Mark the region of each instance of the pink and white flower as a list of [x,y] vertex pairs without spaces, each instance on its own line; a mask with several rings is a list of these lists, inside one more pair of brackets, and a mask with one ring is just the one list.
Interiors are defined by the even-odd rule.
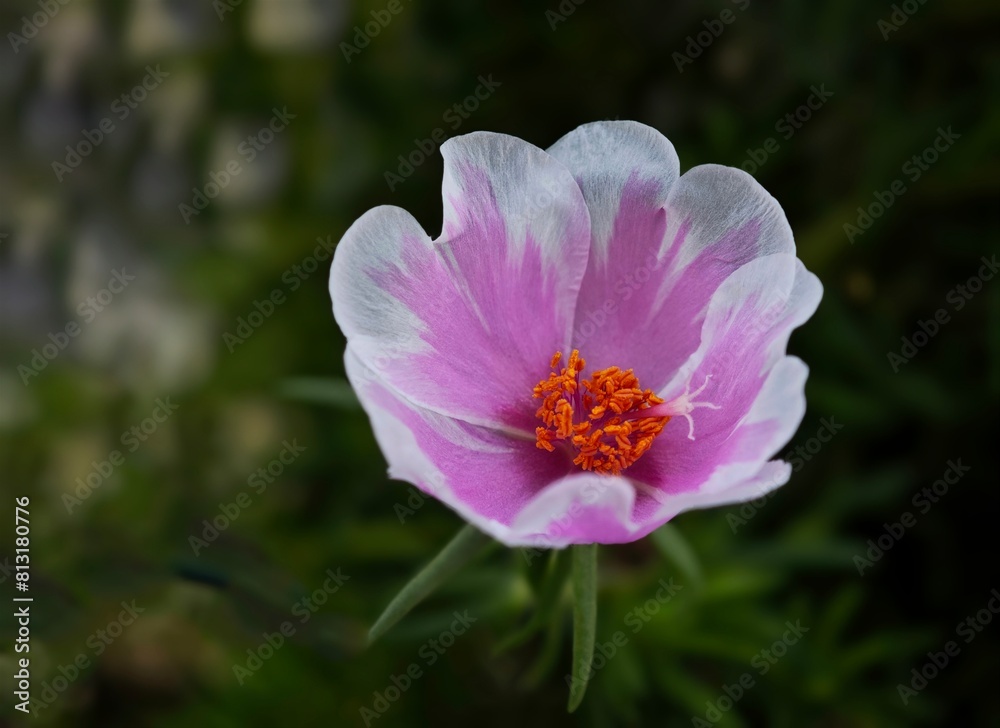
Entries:
[[792,233],[781,207],[752,177],[735,168],[703,164],[681,175],[674,147],[661,133],[636,122],[600,122],[579,127],[545,151],[514,137],[481,131],[451,139],[441,149],[445,161],[443,233],[432,240],[408,212],[388,205],[372,209],[350,226],[335,252],[330,282],[335,317],[347,339],[346,368],[395,478],[411,482],[499,541],[513,546],[627,542],[640,538],[685,510],[745,501],[785,484],[791,474],[788,463],[771,459],[794,434],[804,414],[805,363],[785,354],[790,332],[813,315],[823,287],[796,257]]

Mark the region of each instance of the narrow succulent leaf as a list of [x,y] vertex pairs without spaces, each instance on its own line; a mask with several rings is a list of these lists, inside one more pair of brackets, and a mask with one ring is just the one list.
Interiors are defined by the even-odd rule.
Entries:
[[476,556],[491,542],[490,538],[471,525],[465,525],[436,557],[411,579],[388,605],[369,631],[368,637],[369,643],[374,642],[445,581],[452,576]]
[[573,546],[571,552],[574,601],[573,660],[568,711],[573,713],[582,701],[591,673],[595,642],[596,622],[597,544]]

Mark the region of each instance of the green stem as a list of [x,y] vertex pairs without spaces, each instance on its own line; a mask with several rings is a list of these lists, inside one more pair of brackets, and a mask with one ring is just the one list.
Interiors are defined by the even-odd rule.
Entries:
[[568,705],[568,711],[573,713],[582,701],[591,673],[595,642],[597,604],[596,600],[597,570],[597,544],[591,544],[572,547],[572,579],[574,598],[573,666]]

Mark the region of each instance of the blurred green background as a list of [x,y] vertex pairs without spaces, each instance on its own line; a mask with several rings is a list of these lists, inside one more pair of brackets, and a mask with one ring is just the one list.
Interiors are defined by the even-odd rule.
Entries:
[[[237,0],[4,0],[0,22],[0,431],[2,435],[2,599],[14,597],[14,497],[31,497],[32,696],[43,703],[29,722],[12,709],[16,622],[7,606],[0,621],[2,724],[53,726],[628,725],[819,726],[1000,725],[997,617],[987,607],[1000,578],[996,565],[997,405],[1000,392],[1000,280],[974,280],[997,246],[1000,59],[993,2],[569,2]],[[792,340],[791,350],[811,365],[807,415],[788,449],[800,462],[791,482],[762,503],[684,514],[652,538],[601,550],[597,639],[606,655],[577,714],[565,714],[571,628],[568,593],[558,593],[545,627],[509,649],[498,649],[536,613],[550,562],[498,547],[481,557],[370,649],[364,632],[395,592],[462,525],[453,512],[386,478],[384,461],[343,377],[343,339],[330,314],[324,241],[336,242],[352,220],[377,203],[407,207],[435,236],[440,228],[441,157],[435,150],[409,172],[402,162],[439,128],[448,136],[483,129],[513,134],[545,148],[581,122],[632,118],[662,130],[676,146],[683,170],[703,162],[744,166],[780,201],[796,234],[799,255],[827,288],[819,312]],[[914,675],[951,641],[959,648],[921,690]],[[970,470],[931,501],[921,494],[958,461]],[[906,189],[881,215],[876,204],[898,179]],[[459,112],[484,76],[500,85]],[[928,156],[941,127],[960,136],[944,150]],[[918,336],[941,308],[947,318],[932,337]],[[456,636],[453,611],[477,620]],[[276,650],[268,646],[285,621],[293,627]],[[868,541],[892,546],[876,561]],[[421,674],[398,692],[412,664]],[[789,640],[788,621],[809,630]],[[661,583],[682,585],[668,601]]]

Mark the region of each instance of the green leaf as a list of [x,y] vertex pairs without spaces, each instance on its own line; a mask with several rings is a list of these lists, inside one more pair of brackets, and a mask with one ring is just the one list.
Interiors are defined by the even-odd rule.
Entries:
[[369,644],[375,641],[446,580],[452,576],[476,556],[480,554],[484,548],[492,543],[490,538],[470,525],[465,525],[432,561],[413,577],[389,604],[371,628],[368,635]]
[[323,405],[345,410],[358,410],[360,406],[356,396],[349,382],[339,379],[309,378],[294,378],[283,381],[279,387],[279,394],[285,398]]
[[574,598],[573,639],[573,662],[568,711],[573,713],[582,701],[590,676],[595,644],[596,619],[597,544],[591,544],[572,547],[572,578]]

